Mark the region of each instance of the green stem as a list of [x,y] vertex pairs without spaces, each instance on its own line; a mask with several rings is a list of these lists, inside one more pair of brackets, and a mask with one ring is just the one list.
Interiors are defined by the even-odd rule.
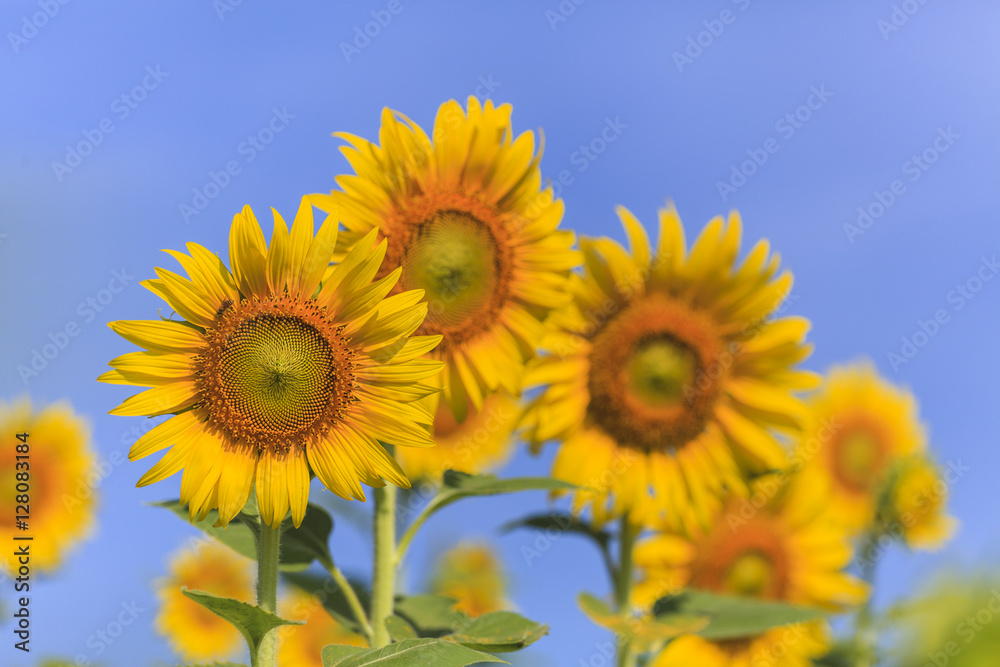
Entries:
[[[857,643],[862,647],[863,654],[860,658],[858,667],[869,667],[876,663],[876,646],[877,638],[874,626],[874,613],[872,601],[872,592],[856,616],[855,635]],[[874,527],[862,538],[862,547],[860,569],[861,578],[869,585],[869,590],[873,592],[875,575],[875,562],[878,556],[876,547],[881,535],[881,531]]]
[[395,556],[395,565],[400,566],[409,548],[411,543],[417,532],[436,509],[438,505],[435,500],[431,500],[428,504],[405,530],[397,546]]
[[[639,532],[637,528],[631,525],[627,516],[622,518],[619,537],[620,547],[618,574],[615,590],[616,602],[619,614],[625,616],[630,612],[633,577],[633,547]],[[626,637],[620,637],[617,661],[618,667],[635,667],[637,655],[633,652],[630,639]]]
[[[281,526],[274,528],[262,524],[260,528],[260,536],[258,544],[258,561],[257,604],[260,608],[272,613],[277,613],[277,603],[278,569],[279,562]],[[253,662],[254,667],[276,667],[276,630],[272,630],[263,637],[256,658]]]
[[355,591],[340,569],[336,565],[331,563],[327,569],[334,580],[343,592],[347,602],[361,628],[364,635],[371,645],[373,641],[373,631],[363,607]]
[[375,512],[374,519],[375,559],[371,607],[372,648],[380,648],[389,644],[390,640],[384,620],[393,613],[396,562],[395,523],[397,491],[395,486],[388,484],[383,487],[374,489]]

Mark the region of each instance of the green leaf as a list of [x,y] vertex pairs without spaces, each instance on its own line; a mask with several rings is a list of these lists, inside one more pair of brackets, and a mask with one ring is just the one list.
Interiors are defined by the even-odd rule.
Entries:
[[658,619],[663,618],[666,623],[673,614],[708,616],[708,625],[695,633],[708,639],[717,640],[726,640],[758,635],[774,627],[811,621],[822,618],[826,615],[822,610],[766,600],[735,596],[722,595],[698,590],[687,590],[659,601],[654,609]]
[[[247,525],[240,521],[234,521],[226,528],[218,527],[214,525],[218,520],[218,512],[212,509],[204,520],[193,522],[193,526],[239,553],[253,560],[257,558],[257,546],[254,534]],[[189,510],[178,500],[172,500],[152,504],[170,510],[185,521],[189,523]]]
[[549,513],[533,515],[506,523],[500,528],[504,533],[520,528],[532,528],[540,530],[551,530],[563,533],[577,534],[593,540],[604,550],[608,547],[611,537],[607,531],[596,529],[591,525],[568,513],[560,512]]
[[367,649],[348,646],[331,645],[324,648],[322,652],[323,667],[363,667],[374,665],[381,667],[462,667],[485,662],[506,663],[497,657],[468,648],[462,645],[438,639],[409,639],[378,649]]
[[516,613],[508,611],[495,611],[475,618],[465,627],[443,637],[442,639],[455,642],[474,649],[492,652],[507,652],[520,650],[540,639],[548,633],[550,627],[530,620]]
[[611,609],[610,605],[591,593],[583,592],[578,595],[577,600],[580,607],[589,618],[597,624],[607,626],[614,619],[618,619],[619,615]]
[[408,639],[414,639],[418,638],[417,632],[410,623],[400,616],[396,615],[391,615],[385,619],[385,625],[393,641],[400,641]]
[[[355,618],[352,610],[341,588],[331,577],[302,572],[283,572],[282,576],[285,581],[312,595],[318,596],[327,612],[339,623],[357,634],[363,634],[363,630]],[[364,584],[356,580],[349,580],[357,595],[362,606],[366,609],[370,607],[370,597]]]
[[645,652],[655,646],[684,634],[696,632],[706,627],[709,621],[708,617],[703,615],[672,613],[668,615],[654,617],[647,614],[637,616],[616,612],[605,602],[590,593],[581,593],[578,597],[578,604],[587,616],[595,623],[612,631],[617,635],[629,638],[634,648],[639,652]]
[[427,594],[419,594],[411,596],[398,596],[395,601],[394,606],[395,613],[408,621],[421,637],[437,637],[451,632],[468,624],[470,620],[468,616],[462,612],[455,609],[456,599],[447,596]]
[[[456,600],[443,595],[420,594],[412,596],[398,596],[395,603],[396,616],[387,619],[387,626],[394,617],[407,624],[402,632],[412,632],[422,638],[435,638],[461,644],[470,648],[492,652],[506,652],[519,650],[535,642],[548,633],[548,626],[534,622],[516,613],[508,611],[497,611],[473,618],[455,608]],[[406,638],[399,636],[390,626],[390,634],[397,639]]]
[[304,622],[285,620],[256,606],[229,598],[220,597],[201,591],[192,590],[182,587],[181,591],[184,595],[200,604],[228,621],[238,629],[246,640],[251,651],[251,655],[256,655],[263,637],[272,630],[283,625],[300,625]]
[[[283,572],[305,570],[314,560],[318,560],[326,567],[332,566],[333,561],[328,546],[330,535],[333,529],[333,519],[325,509],[310,502],[301,527],[295,529],[290,516],[282,523],[281,560],[279,567]],[[257,542],[259,531],[259,515],[253,495],[239,516],[240,521],[232,521],[226,529],[215,525],[218,521],[218,512],[213,509],[203,520],[192,523],[195,527],[241,554],[253,560],[257,559]],[[170,510],[186,521],[190,521],[189,510],[176,499],[153,504]]]
[[492,475],[475,475],[449,470],[444,473],[442,486],[431,503],[436,505],[435,510],[440,509],[456,501],[467,497],[496,495],[535,490],[544,490],[553,491],[578,489],[578,485],[548,477],[530,477],[502,479]]

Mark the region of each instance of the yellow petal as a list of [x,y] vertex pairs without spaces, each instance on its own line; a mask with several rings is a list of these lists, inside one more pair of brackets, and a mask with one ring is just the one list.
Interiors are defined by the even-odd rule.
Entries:
[[195,328],[174,321],[152,321],[138,320],[136,321],[119,321],[109,322],[108,326],[114,331],[130,342],[150,350],[166,352],[194,352],[200,350],[206,343],[204,335]]
[[268,294],[266,259],[267,248],[261,228],[249,206],[245,206],[243,210],[234,217],[230,233],[230,263],[239,288],[245,297],[256,296],[264,297]]
[[267,451],[261,454],[257,468],[256,483],[256,490],[261,519],[263,523],[273,528],[280,525],[288,511],[289,505],[289,495],[286,456]]

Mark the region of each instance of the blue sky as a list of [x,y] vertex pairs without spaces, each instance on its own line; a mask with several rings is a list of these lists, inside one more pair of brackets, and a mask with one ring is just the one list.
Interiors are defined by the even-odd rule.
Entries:
[[[938,555],[893,554],[882,563],[879,601],[884,604],[916,587],[939,566],[990,562],[1000,550],[1000,536],[987,505],[1000,466],[996,336],[1000,281],[985,280],[1000,249],[998,221],[1000,6],[987,2],[853,1],[768,4],[754,0],[673,3],[577,1],[447,3],[424,0],[272,3],[226,0],[179,3],[10,1],[0,7],[0,129],[0,291],[3,308],[0,396],[9,399],[27,392],[43,403],[66,397],[91,418],[99,457],[116,461],[143,427],[142,419],[107,416],[125,392],[93,381],[124,347],[104,321],[152,317],[161,302],[137,284],[167,259],[159,251],[193,241],[225,252],[230,219],[244,204],[293,214],[301,194],[331,189],[335,175],[348,171],[331,131],[375,137],[382,107],[396,108],[428,128],[441,101],[475,95],[513,104],[515,131],[544,129],[543,174],[559,184],[566,206],[565,227],[623,238],[612,208],[624,204],[649,225],[665,199],[673,198],[691,236],[712,216],[737,207],[744,218],[746,244],[767,236],[796,277],[790,311],[812,318],[813,370],[866,355],[890,378],[915,390],[939,457],[971,468],[951,489],[953,512],[963,521],[960,536]],[[117,465],[100,487],[99,529],[57,576],[38,585],[33,604],[36,651],[96,659],[88,640],[132,600],[145,611],[98,659],[121,666],[172,660],[168,648],[150,629],[156,606],[149,582],[163,571],[165,554],[181,545],[191,528],[144,503],[177,495],[177,479],[141,491],[133,488],[146,464]],[[408,581],[421,582],[432,552],[469,533],[491,539],[503,549],[513,582],[512,598],[526,615],[552,624],[551,632],[521,664],[585,665],[604,639],[575,608],[577,591],[607,592],[598,557],[587,545],[565,536],[529,564],[520,550],[535,539],[527,534],[496,535],[492,527],[545,505],[536,494],[457,505],[431,524],[416,544]],[[80,331],[38,375],[23,378],[16,369],[70,323]],[[347,520],[339,522],[334,551],[347,570],[363,570],[367,548]],[[504,474],[543,474],[553,451],[535,459],[521,451]],[[5,638],[0,646],[3,664],[22,665]],[[920,337],[921,325],[944,311],[934,336]],[[367,42],[356,36],[378,17],[384,23]]]

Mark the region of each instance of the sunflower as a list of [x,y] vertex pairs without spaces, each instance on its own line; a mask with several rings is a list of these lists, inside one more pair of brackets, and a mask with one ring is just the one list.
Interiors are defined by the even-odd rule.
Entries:
[[411,480],[426,479],[439,482],[445,470],[454,470],[471,474],[479,474],[493,470],[505,463],[511,454],[515,443],[511,436],[516,427],[519,413],[519,402],[503,390],[499,390],[484,399],[481,409],[472,408],[464,421],[460,423],[456,421],[448,405],[433,396],[426,400],[437,404],[432,436],[435,443],[435,447],[418,449],[414,448],[399,450],[396,455],[403,469]]
[[554,198],[551,188],[542,189],[534,133],[526,132],[513,139],[510,106],[469,98],[467,113],[456,100],[445,103],[438,110],[432,140],[410,119],[388,109],[383,110],[379,145],[346,133],[335,134],[350,143],[342,149],[356,174],[336,178],[341,190],[312,197],[319,208],[340,212],[346,230],[340,235],[341,248],[350,249],[373,229],[388,242],[387,255],[379,276],[403,268],[397,290],[424,289],[431,307],[419,333],[444,336],[433,356],[446,364],[437,381],[457,421],[464,420],[469,404],[481,411],[484,398],[500,387],[516,397],[525,360],[531,357],[544,331],[541,320],[552,308],[565,303],[567,273],[579,263],[572,232],[557,230],[563,214],[563,202]]
[[473,617],[507,608],[510,604],[504,597],[506,585],[506,578],[500,558],[488,544],[463,542],[440,556],[428,587],[432,593],[449,597],[456,600],[455,608]]
[[[793,477],[768,475],[753,483],[753,502],[732,496],[714,518],[710,529],[685,537],[663,532],[638,544],[635,553],[635,563],[645,574],[634,590],[636,604],[648,608],[657,599],[684,586],[731,595],[750,597],[837,610],[863,602],[867,592],[865,585],[843,572],[853,555],[847,532],[828,515],[825,489],[806,485]],[[771,629],[759,636],[714,642],[694,635],[685,635],[670,643],[652,664],[656,667],[695,665],[713,667],[747,667],[764,663],[778,667],[806,667],[829,647],[825,623],[814,622]]]
[[829,484],[832,490],[830,502],[837,519],[852,529],[859,531],[874,521],[878,496],[895,462],[926,451],[926,432],[919,420],[916,400],[912,394],[889,383],[880,377],[869,362],[861,362],[853,365],[834,367],[827,376],[821,389],[810,398],[808,417],[795,456],[803,468],[802,474],[814,483]]
[[278,637],[278,664],[299,667],[324,667],[321,655],[323,647],[333,644],[367,647],[367,642],[363,637],[348,630],[330,616],[318,599],[299,589],[291,589],[281,597],[279,604],[279,615],[283,618],[304,621],[305,625],[292,625],[280,627]]
[[[0,431],[7,440],[6,453],[0,460],[0,511],[5,518],[0,529],[0,537],[6,545],[16,544],[14,537],[30,536],[31,566],[40,571],[51,572],[58,568],[67,552],[88,535],[94,524],[96,487],[101,479],[90,444],[90,429],[84,419],[75,413],[69,402],[63,401],[35,410],[27,397],[9,404],[0,400]],[[19,565],[12,546],[4,550],[0,565],[10,572],[16,572]],[[27,433],[27,454],[15,451],[15,445],[23,445],[14,434]],[[29,515],[25,531],[16,527],[15,516]],[[17,505],[28,506],[28,513]]]
[[167,576],[157,581],[156,586],[160,609],[154,622],[156,630],[167,639],[174,651],[186,661],[224,660],[233,657],[243,646],[243,638],[235,626],[183,594],[181,587],[252,603],[254,599],[254,568],[251,560],[214,541],[206,541],[191,548],[182,548],[170,557]]
[[884,501],[886,507],[881,518],[887,524],[886,531],[900,530],[902,540],[912,549],[933,549],[940,546],[952,536],[958,521],[944,513],[949,487],[933,463],[924,457],[910,457],[899,462],[891,475]]
[[572,281],[573,303],[550,316],[551,330],[543,346],[549,354],[532,364],[525,385],[545,387],[524,415],[526,435],[536,450],[546,440],[561,439],[552,475],[589,488],[575,495],[575,510],[592,505],[596,523],[627,513],[632,523],[666,523],[674,529],[704,525],[724,488],[745,492],[744,475],[784,467],[787,457],[776,432],[798,429],[805,409],[793,391],[815,386],[815,375],[794,368],[812,350],[803,341],[810,324],[805,318],[775,316],[793,284],[789,272],[778,274],[779,257],[770,255],[767,240],[758,242],[740,266],[736,266],[742,228],[738,214],[712,219],[687,254],[682,224],[672,206],[660,212],[660,239],[654,255],[642,225],[624,207],[618,210],[631,246],[631,254],[609,238],[582,240],[586,272]]
[[440,336],[409,336],[420,326],[427,309],[421,290],[408,290],[386,298],[400,276],[398,269],[373,282],[387,248],[386,241],[375,246],[375,232],[367,234],[339,264],[327,270],[337,237],[337,219],[329,216],[314,238],[312,208],[304,199],[290,231],[277,212],[269,248],[249,206],[234,218],[230,236],[231,273],[217,256],[197,244],[188,244],[189,255],[171,251],[191,278],[157,268],[158,279],[142,283],[169,304],[184,320],[111,322],[111,329],[146,350],[117,357],[100,381],[153,387],[110,411],[118,415],[177,415],[148,432],[129,451],[132,461],[174,445],[138,482],[139,486],[157,482],[184,468],[180,496],[193,517],[203,517],[217,505],[223,526],[240,512],[254,486],[263,521],[277,527],[289,509],[297,527],[305,515],[311,470],[333,492],[345,498],[365,499],[361,484],[409,486],[409,481],[383,445],[432,446],[426,426],[433,418],[417,401],[436,390],[421,381],[438,374],[441,362],[419,359],[439,342]]

